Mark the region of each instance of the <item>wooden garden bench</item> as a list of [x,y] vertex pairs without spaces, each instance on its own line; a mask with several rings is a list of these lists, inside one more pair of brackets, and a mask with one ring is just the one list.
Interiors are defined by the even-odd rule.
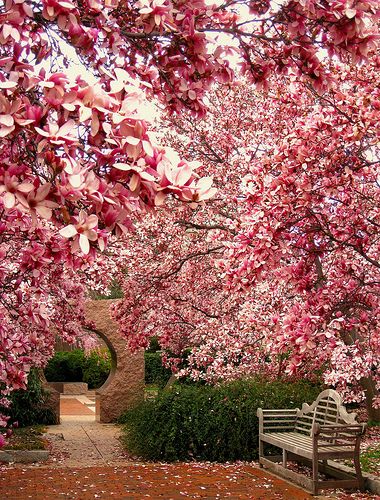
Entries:
[[[357,487],[363,492],[364,483],[359,460],[361,438],[365,431],[365,424],[359,424],[356,420],[356,413],[348,414],[343,404],[340,396],[335,390],[324,390],[311,405],[303,404],[302,409],[258,409],[257,414],[259,421],[259,458],[260,466],[264,466],[281,476],[297,483],[309,490],[313,495],[317,495],[319,490],[323,488],[348,488]],[[311,464],[312,470],[312,479],[288,469],[287,464],[288,459]],[[353,459],[355,467],[356,476],[345,473],[333,466],[336,459]],[[282,456],[264,456],[264,442],[282,449]],[[318,471],[334,478],[323,480],[318,479]]]

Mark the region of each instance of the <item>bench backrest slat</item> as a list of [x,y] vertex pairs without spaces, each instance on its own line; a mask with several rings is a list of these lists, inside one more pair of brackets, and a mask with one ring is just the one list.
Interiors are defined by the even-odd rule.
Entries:
[[342,404],[341,398],[337,392],[333,390],[326,390],[319,395],[315,402],[310,405],[304,404],[301,410],[298,412],[295,426],[295,430],[306,435],[311,435],[312,433],[313,424],[317,423],[321,425],[350,424],[356,424],[355,414],[348,414],[345,408]]
[[258,409],[258,415],[260,418],[260,432],[270,432],[281,431],[285,432],[293,431],[310,437],[313,433],[313,428],[314,424],[318,424],[323,428],[326,426],[335,426],[335,431],[323,430],[321,435],[327,446],[331,445],[336,446],[343,445],[349,445],[353,440],[349,430],[347,436],[342,433],[342,429],[336,430],[342,423],[346,426],[358,426],[355,413],[348,414],[342,403],[340,395],[336,391],[328,389],[322,392],[311,405],[303,404],[302,409]]

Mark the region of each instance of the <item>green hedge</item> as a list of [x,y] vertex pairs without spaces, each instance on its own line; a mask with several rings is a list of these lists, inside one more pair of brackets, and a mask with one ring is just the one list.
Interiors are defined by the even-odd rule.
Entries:
[[166,385],[171,375],[171,370],[162,366],[161,352],[145,352],[145,384],[153,384],[158,386],[162,388]]
[[32,368],[28,377],[28,384],[26,390],[17,390],[11,393],[9,397],[11,404],[10,408],[4,409],[0,408],[5,414],[10,416],[9,424],[18,422],[19,427],[24,427],[39,424],[48,425],[57,423],[55,413],[47,406],[47,393],[43,388],[37,369]]
[[85,358],[85,362],[83,370],[83,382],[88,383],[88,387],[91,389],[99,388],[104,384],[107,379],[111,369],[111,359],[110,355],[108,351],[108,357],[100,356],[94,351]]
[[146,401],[123,415],[119,421],[124,424],[123,433],[123,441],[127,451],[144,459],[159,461],[184,461],[192,459],[222,462],[240,460],[255,460],[258,455],[258,420],[256,416],[257,408],[292,408],[299,407],[305,402],[311,403],[322,389],[302,381],[290,384],[279,382],[262,382],[249,380],[236,382],[216,387],[173,386],[170,390],[161,392],[156,399]]
[[50,360],[45,368],[45,377],[50,382],[79,382],[83,380],[83,369],[85,361],[84,351],[77,349],[72,351],[56,352]]
[[[89,388],[98,388],[104,383],[108,376],[111,367],[110,358],[99,357],[97,353],[93,351],[87,358],[82,350],[76,349],[76,350],[65,352],[56,352],[53,358],[50,359],[45,369],[45,377],[50,382],[77,382],[82,381],[88,383]],[[171,370],[162,366],[161,356],[160,352],[145,352],[145,383],[164,387],[171,376]]]
[[94,351],[88,356],[80,349],[66,352],[56,352],[54,356],[49,361],[45,369],[45,377],[50,382],[84,382],[88,383],[88,387],[92,389],[100,387],[107,380],[111,367],[111,363],[110,356],[106,357],[100,356]]

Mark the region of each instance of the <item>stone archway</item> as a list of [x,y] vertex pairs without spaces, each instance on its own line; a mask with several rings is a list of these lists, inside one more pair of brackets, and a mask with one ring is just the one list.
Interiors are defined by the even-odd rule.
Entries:
[[118,324],[111,318],[109,310],[110,306],[116,300],[94,300],[86,303],[85,308],[86,319],[94,325],[93,331],[99,335],[104,341],[109,349],[111,354],[111,371],[107,380],[100,388],[96,390],[96,420],[102,423],[108,423],[113,422],[126,410],[136,405],[144,399],[144,378],[145,374],[144,355],[143,349],[133,354],[128,350],[125,339],[118,332]]

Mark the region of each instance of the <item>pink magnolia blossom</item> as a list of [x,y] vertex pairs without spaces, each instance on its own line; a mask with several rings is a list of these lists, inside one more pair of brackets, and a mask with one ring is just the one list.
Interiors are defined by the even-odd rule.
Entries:
[[10,176],[8,172],[6,172],[3,179],[4,184],[0,188],[0,193],[3,193],[2,199],[5,208],[10,209],[14,207],[16,203],[17,197],[17,193],[27,193],[34,189],[33,184],[25,182],[20,184],[16,176]]
[[16,193],[16,197],[19,203],[20,203],[21,209],[28,212],[33,216],[37,215],[45,219],[51,219],[53,209],[59,206],[57,203],[47,199],[51,189],[50,183],[46,183],[41,186],[35,190],[34,189],[29,191],[26,198],[22,192]]
[[94,228],[97,228],[98,223],[98,219],[96,215],[91,215],[87,217],[85,212],[81,211],[79,214],[78,219],[76,224],[71,224],[63,228],[59,232],[62,236],[66,238],[70,238],[74,237],[74,241],[78,241],[79,246],[84,254],[88,254],[90,251],[90,241],[96,241],[98,238],[98,234]]

